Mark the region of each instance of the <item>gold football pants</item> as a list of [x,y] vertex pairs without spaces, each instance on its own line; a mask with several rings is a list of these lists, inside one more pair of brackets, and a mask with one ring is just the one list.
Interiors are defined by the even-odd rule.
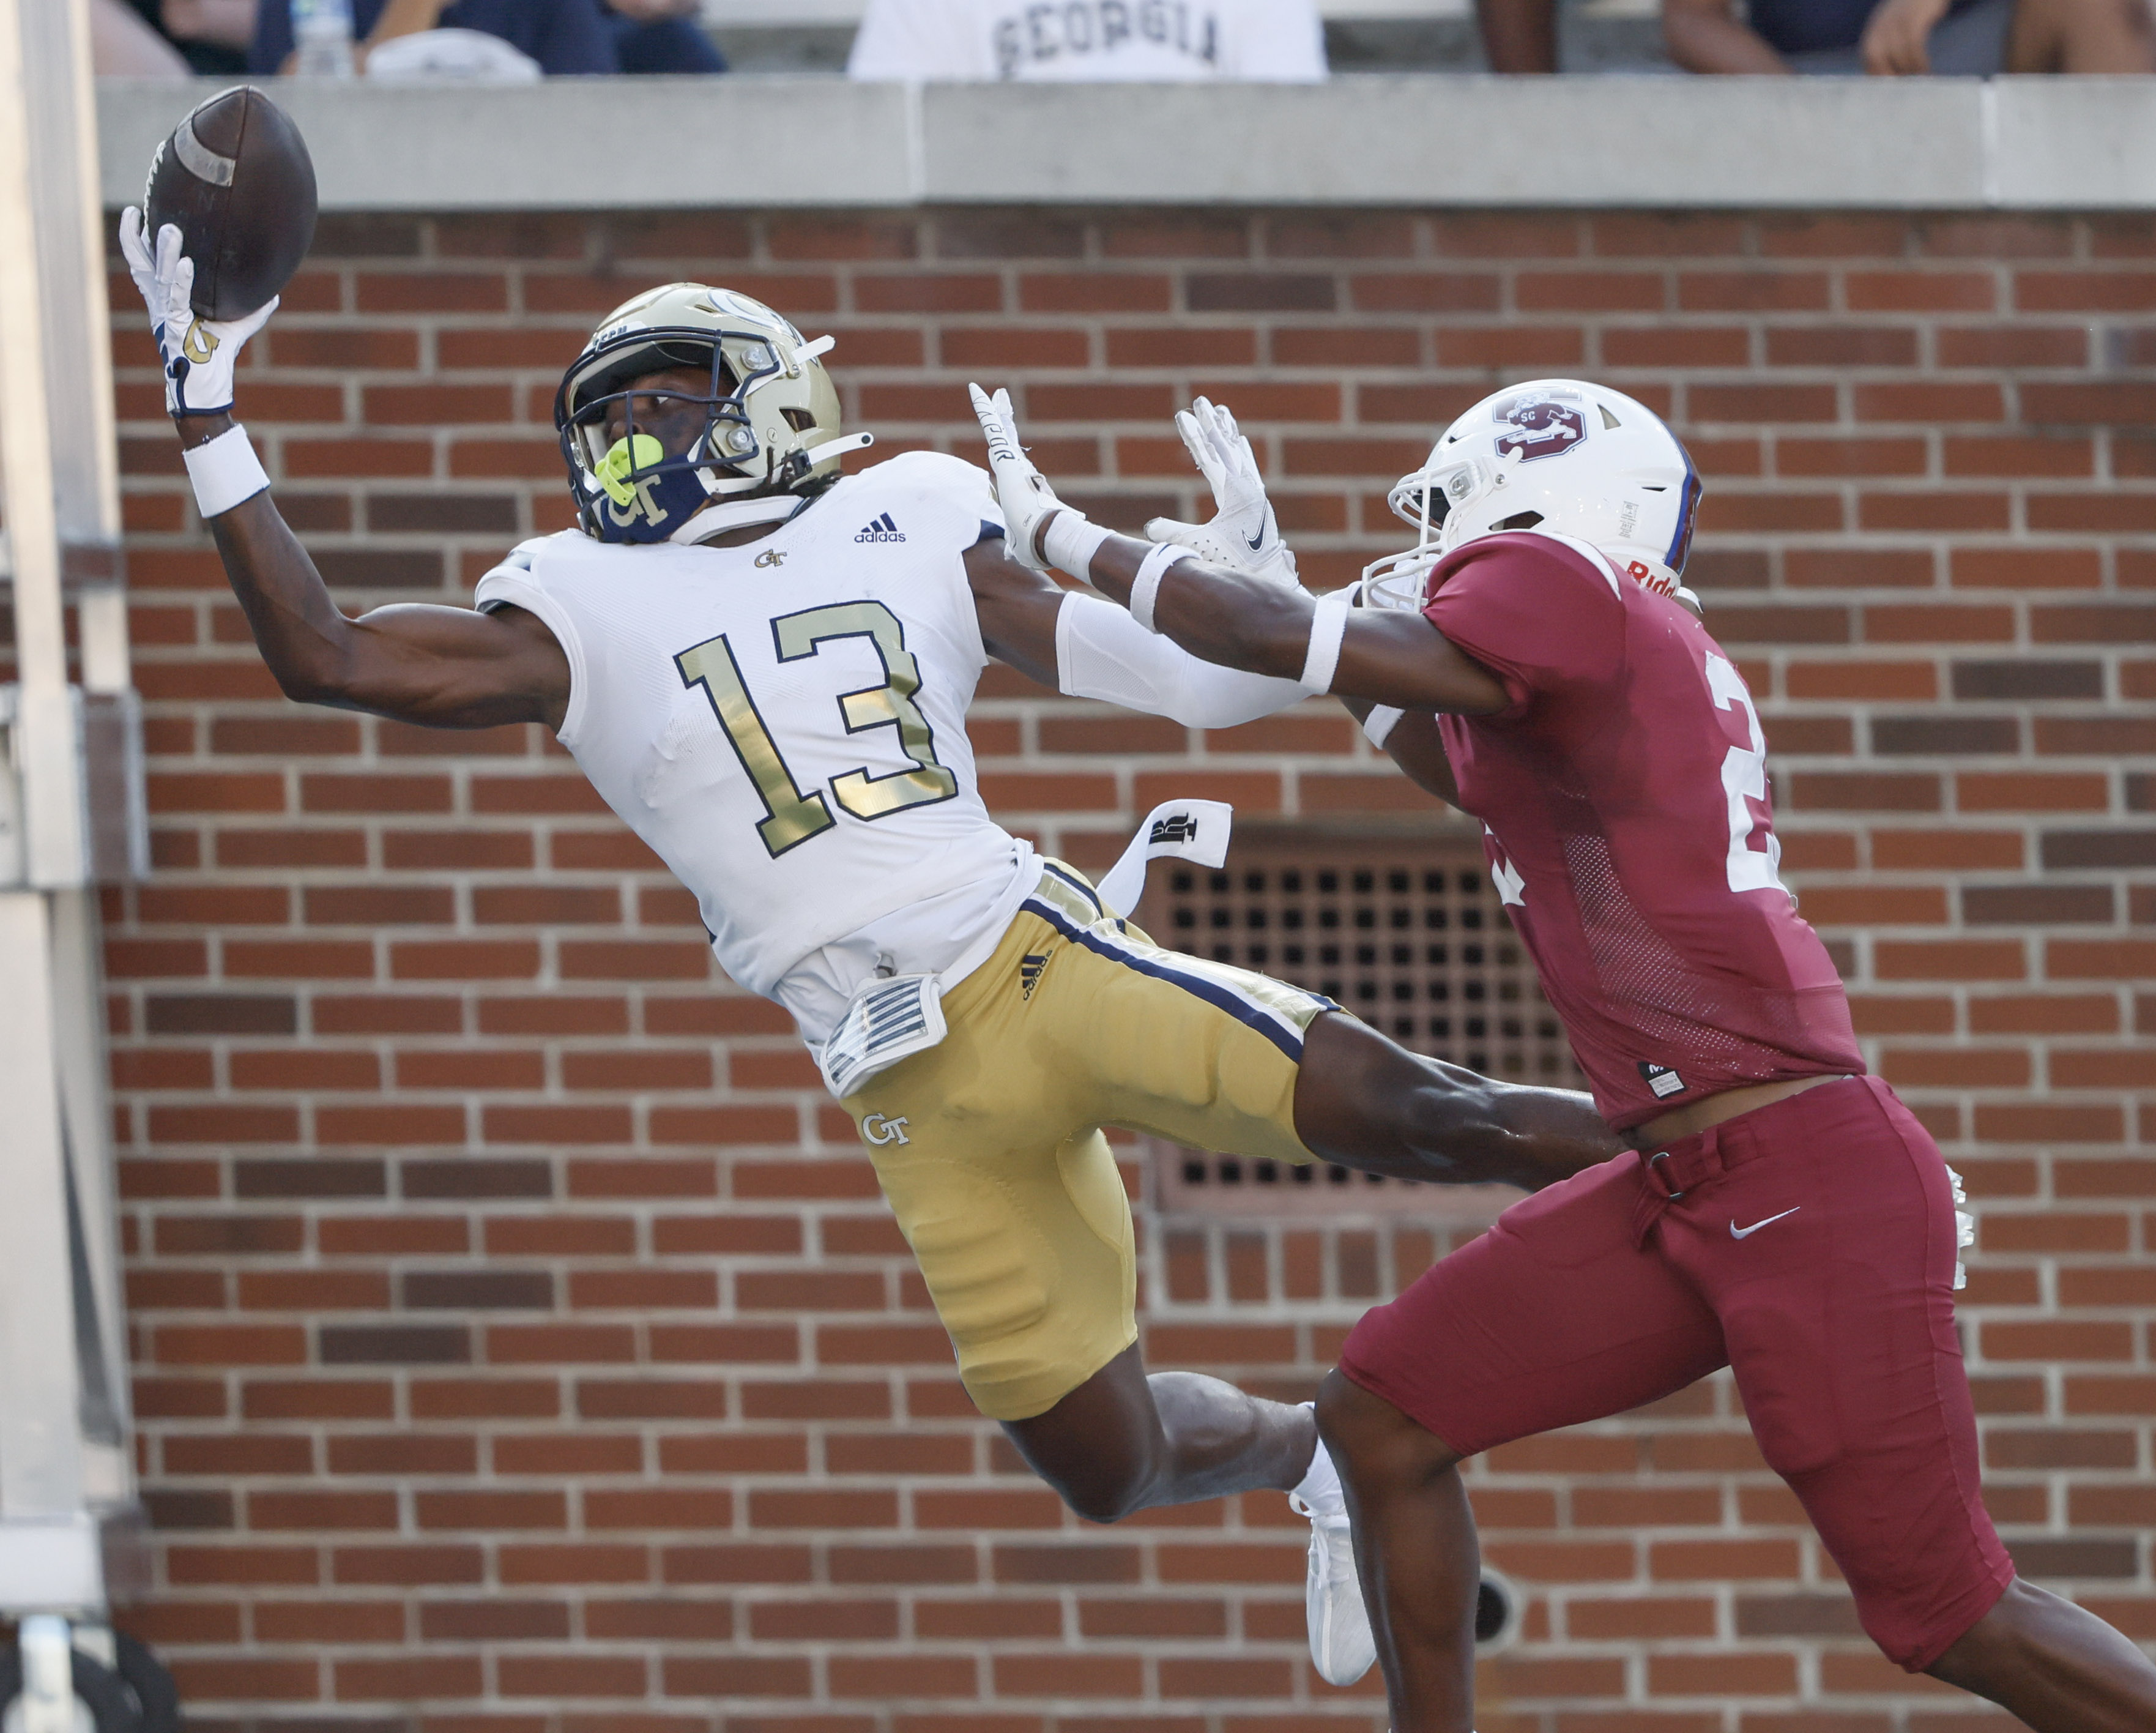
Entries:
[[1116,1125],[1207,1149],[1301,1164],[1315,1159],[1296,1134],[1292,1101],[1306,1029],[1332,1002],[1255,974],[1163,950],[1106,910],[1081,875],[1052,861],[991,957],[944,998],[945,1040],[869,1079],[845,1101],[953,1344],[965,1387],[983,1413],[1006,1422],[1038,1416],[1136,1341],[1134,1240],[1129,1204],[1101,1126]]

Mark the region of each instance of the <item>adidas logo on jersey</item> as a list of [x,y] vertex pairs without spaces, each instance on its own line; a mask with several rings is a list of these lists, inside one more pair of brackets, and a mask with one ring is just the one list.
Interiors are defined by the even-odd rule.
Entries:
[[1019,972],[1022,984],[1022,1002],[1029,1001],[1049,959],[1046,954],[1027,954],[1023,956]]
[[886,512],[867,526],[853,538],[858,543],[904,543],[907,537],[898,528],[890,514]]

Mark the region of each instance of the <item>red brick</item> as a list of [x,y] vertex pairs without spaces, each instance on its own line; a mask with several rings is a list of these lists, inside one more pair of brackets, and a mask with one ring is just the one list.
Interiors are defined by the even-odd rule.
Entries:
[[2110,806],[2109,779],[2102,775],[2064,774],[1964,773],[1954,779],[1956,805],[1964,811],[2103,811]]
[[1679,273],[1676,285],[1678,306],[1686,311],[1826,311],[1830,283],[1826,273],[1784,270],[1751,270],[1738,271],[1686,271]]
[[[381,1702],[441,1733],[694,1733],[721,1697],[743,1733],[859,1733],[898,1692],[933,1691],[944,1708],[894,1712],[894,1733],[1045,1733],[1040,1691],[1115,1691],[1064,1733],[1121,1733],[1137,1718],[1183,1733],[1322,1733],[1335,1715],[1235,1708],[1301,1693],[1296,1521],[1276,1496],[1152,1514],[1111,1536],[1081,1527],[973,1411],[872,1170],[778,1009],[722,981],[683,893],[536,727],[437,733],[287,705],[268,679],[184,494],[140,332],[116,327],[137,665],[161,802],[156,880],[105,899],[144,1468],[162,1513],[232,1527],[167,1530],[151,1627],[188,1668],[298,1662],[290,1696],[192,1696],[198,1720],[270,1725]],[[1791,880],[1861,984],[1857,1026],[1984,1200],[1985,1242],[1965,1296],[1996,1509],[2011,1532],[2140,1527],[2147,1509],[2105,1502],[2153,1399],[2118,1317],[2149,1304],[2146,1093],[2156,996],[2138,992],[2156,895],[2128,866],[2075,867],[2054,889],[2127,913],[2130,927],[1943,928],[1984,901],[2156,810],[2141,703],[2156,697],[2146,604],[2156,410],[2132,312],[2156,254],[2147,223],[2112,219],[1464,213],[1439,211],[326,218],[311,266],[242,375],[255,435],[336,584],[460,600],[511,535],[387,548],[349,528],[456,477],[501,525],[565,521],[548,412],[554,374],[594,317],[655,275],[716,275],[841,337],[837,377],[890,449],[977,450],[963,416],[963,368],[1005,365],[1026,407],[1073,419],[1035,454],[1122,523],[1203,500],[1165,415],[1203,388],[1253,422],[1309,578],[1330,588],[1398,539],[1380,491],[1502,370],[1604,371],[1677,419],[1711,486],[1695,580],[1768,710]],[[1528,1585],[1527,1643],[1487,1672],[1482,1728],[1886,1730],[1903,1677],[1862,1648],[1844,1594],[1744,1571],[1833,1575],[1717,1380],[1619,1422],[1494,1451],[1467,1476],[1495,1562]],[[1216,789],[1255,814],[1427,811],[1327,704],[1218,735],[1075,710],[1000,667],[983,676],[977,739],[996,805],[1042,847],[1100,867],[1152,797]],[[1306,1396],[1355,1310],[1473,1232],[1474,1221],[1398,1219],[1382,1229],[1199,1221],[1163,1230],[1170,1309],[1143,1314],[1156,1360],[1236,1371],[1267,1394]],[[406,1273],[475,1276],[480,1257],[541,1277],[552,1309],[477,1319],[405,1319]],[[1133,1581],[1061,1602],[988,1571],[1028,1550],[1046,1561],[1134,1560]],[[382,1352],[444,1328],[477,1365],[316,1365],[368,1334]],[[758,1539],[756,1499],[814,1523],[865,1497],[877,1530]],[[2152,1638],[2156,1619],[2126,1581],[2093,1605]],[[167,1352],[298,1355],[246,1367],[160,1367]],[[449,1553],[348,1529],[395,1512]],[[370,1190],[285,1189],[334,1173],[358,1160]]]

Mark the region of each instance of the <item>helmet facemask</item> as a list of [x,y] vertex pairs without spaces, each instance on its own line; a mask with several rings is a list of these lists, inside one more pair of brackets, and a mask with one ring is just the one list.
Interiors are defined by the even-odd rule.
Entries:
[[1417,531],[1416,544],[1403,553],[1374,562],[1364,570],[1364,595],[1368,605],[1416,610],[1424,604],[1424,589],[1430,569],[1448,549],[1443,529],[1455,507],[1476,496],[1490,485],[1486,465],[1471,458],[1446,463],[1433,462],[1403,478],[1389,492],[1388,502],[1394,513]]
[[[637,330],[586,352],[557,394],[556,419],[585,529],[602,541],[634,543],[664,541],[711,499],[782,490],[805,476],[808,465],[795,460],[801,476],[781,476],[766,455],[743,401],[751,389],[780,370],[780,362],[764,337],[752,331]],[[638,383],[657,372],[704,370],[709,383],[702,393]]]

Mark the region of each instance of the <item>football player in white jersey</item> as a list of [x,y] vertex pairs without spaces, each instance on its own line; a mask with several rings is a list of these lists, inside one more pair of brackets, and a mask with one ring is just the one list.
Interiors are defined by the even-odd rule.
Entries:
[[1355,1581],[1344,1505],[1308,1408],[1265,1401],[1195,1373],[1146,1374],[1137,1345],[1132,1217],[1101,1126],[1118,1124],[1214,1149],[1430,1180],[1546,1185],[1616,1152],[1585,1096],[1503,1085],[1409,1054],[1322,999],[1262,977],[1158,949],[1076,873],[999,829],[983,805],[963,718],[978,676],[992,655],[1048,683],[1214,726],[1296,702],[1301,686],[1211,667],[1004,554],[1003,517],[987,474],[953,456],[910,454],[841,478],[837,459],[870,440],[839,435],[838,398],[812,343],[767,306],[721,288],[670,284],[610,315],[566,374],[555,410],[581,527],[525,543],[481,580],[476,609],[403,604],[347,619],[277,511],[244,429],[231,421],[234,359],[271,310],[223,325],[197,319],[177,229],[149,242],[130,210],[121,239],[166,359],[169,399],[201,508],[265,661],[290,697],[444,728],[545,723],[614,810],[696,894],[720,963],[735,980],[788,1007],[855,1123],[950,1335],[968,1393],[1076,1512],[1091,1520],[1261,1487],[1288,1490],[1313,1521],[1309,1603],[1314,1660],[1337,1683],[1361,1675],[1375,1653]]

